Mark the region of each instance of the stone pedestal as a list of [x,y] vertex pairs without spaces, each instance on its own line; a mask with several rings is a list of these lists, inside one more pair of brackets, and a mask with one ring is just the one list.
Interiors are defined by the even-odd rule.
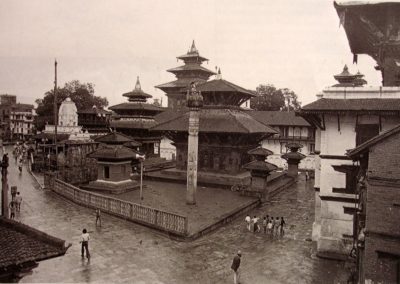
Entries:
[[248,154],[252,155],[254,159],[253,161],[243,166],[246,169],[250,170],[251,175],[251,179],[250,188],[246,189],[246,194],[259,197],[262,202],[268,201],[269,197],[269,193],[267,187],[267,179],[271,172],[277,169],[276,165],[266,162],[266,157],[272,154],[271,151],[261,147],[248,151]]
[[298,152],[301,147],[302,149],[302,145],[294,142],[295,143],[288,143],[286,146],[290,151],[282,155],[281,157],[287,161],[288,165],[288,173],[287,171],[288,176],[290,176],[294,178],[297,178],[298,174],[299,164],[301,160],[305,158],[305,155],[302,154]]

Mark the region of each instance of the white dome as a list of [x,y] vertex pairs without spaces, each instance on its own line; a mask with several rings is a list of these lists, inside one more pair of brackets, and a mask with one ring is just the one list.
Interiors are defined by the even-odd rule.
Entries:
[[61,126],[77,126],[78,124],[78,119],[77,108],[74,102],[68,97],[62,102],[62,103],[59,110],[58,119],[58,124]]

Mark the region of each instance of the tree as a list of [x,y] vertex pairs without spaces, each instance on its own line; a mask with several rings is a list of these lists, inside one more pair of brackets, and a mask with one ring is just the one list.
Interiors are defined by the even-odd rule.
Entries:
[[[94,88],[93,84],[89,83],[82,83],[77,80],[72,81],[68,82],[62,88],[58,87],[57,90],[57,107],[59,108],[62,102],[69,96],[76,105],[78,111],[90,108],[94,106],[94,105],[98,108],[103,108],[107,106],[108,102],[107,98],[94,95]],[[51,91],[46,92],[43,99],[38,99],[35,101],[38,105],[36,112],[37,116],[35,119],[35,125],[37,130],[43,130],[46,124],[54,124],[54,90],[49,90]]]
[[272,111],[287,110],[287,102],[289,98],[289,110],[296,110],[300,108],[301,104],[297,99],[297,95],[291,90],[286,88],[282,89],[277,89],[274,85],[270,84],[265,84],[267,85],[260,84],[256,89],[258,96],[250,100],[250,107],[255,110],[266,111]]

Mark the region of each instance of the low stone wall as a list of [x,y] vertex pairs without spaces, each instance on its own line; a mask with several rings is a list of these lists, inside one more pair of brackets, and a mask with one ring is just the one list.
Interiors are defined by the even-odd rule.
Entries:
[[46,173],[45,176],[45,187],[48,187],[55,192],[76,203],[90,208],[99,209],[104,212],[138,223],[154,228],[178,237],[185,237],[188,233],[188,218],[180,215],[163,211],[149,207],[105,196],[80,189],[72,185],[55,178],[55,175]]

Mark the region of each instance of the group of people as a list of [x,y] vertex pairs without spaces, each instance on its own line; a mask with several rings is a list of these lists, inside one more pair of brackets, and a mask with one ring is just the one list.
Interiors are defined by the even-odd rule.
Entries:
[[281,238],[284,234],[284,228],[286,224],[286,223],[283,217],[274,217],[267,215],[261,220],[256,216],[255,215],[252,219],[249,214],[245,218],[245,222],[248,230],[255,232],[253,233],[261,232],[261,228],[263,231],[263,233],[268,235],[272,238],[280,236]]
[[21,205],[22,201],[22,197],[20,194],[20,192],[17,192],[15,196],[12,197],[12,200],[9,205],[10,211],[10,219],[15,219],[16,213],[16,212],[20,212]]
[[26,154],[27,150],[27,146],[24,144],[20,145],[17,141],[17,143],[14,147],[13,153],[15,158],[15,161],[18,167],[20,173],[22,173],[23,164],[24,158]]

